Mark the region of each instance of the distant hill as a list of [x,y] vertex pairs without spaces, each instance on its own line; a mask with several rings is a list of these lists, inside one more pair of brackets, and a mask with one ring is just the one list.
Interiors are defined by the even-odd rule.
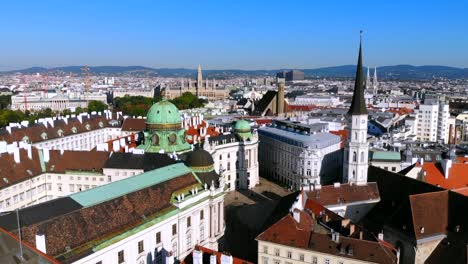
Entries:
[[[415,80],[422,79],[444,78],[453,79],[461,78],[468,79],[468,68],[459,68],[443,66],[423,66],[401,65],[383,66],[378,68],[378,77],[381,79],[396,79],[407,80],[411,79]],[[105,75],[132,75],[139,76],[184,77],[196,77],[196,69],[176,68],[153,68],[141,66],[94,66],[89,68],[92,74]],[[326,67],[311,69],[302,69],[307,77],[334,77],[351,78],[355,77],[356,65],[342,65],[344,66]],[[203,70],[204,76],[208,78],[223,78],[235,76],[272,76],[277,72],[284,69],[270,70],[249,70],[227,69],[225,70]],[[81,68],[84,66],[68,66],[52,68],[34,67],[20,70],[0,72],[6,74],[22,73],[27,74],[50,72],[61,72],[66,73],[81,74]],[[373,74],[373,68],[370,73]]]

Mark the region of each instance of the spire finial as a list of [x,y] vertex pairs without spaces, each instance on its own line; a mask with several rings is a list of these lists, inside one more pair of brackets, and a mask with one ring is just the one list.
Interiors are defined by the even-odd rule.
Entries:
[[363,30],[360,30],[360,42],[362,42],[362,38]]

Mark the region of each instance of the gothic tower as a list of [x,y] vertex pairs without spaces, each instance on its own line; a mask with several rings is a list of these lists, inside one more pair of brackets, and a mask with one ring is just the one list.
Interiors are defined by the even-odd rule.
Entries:
[[276,99],[277,99],[276,105],[277,107],[277,115],[282,115],[284,112],[284,100],[285,86],[283,82],[278,82],[278,90]]
[[358,63],[356,72],[355,85],[351,106],[348,112],[349,121],[348,128],[348,137],[345,148],[344,160],[343,181],[355,184],[362,185],[367,184],[368,162],[368,152],[367,131],[368,113],[366,107],[364,96],[364,84],[362,64],[362,31],[361,36],[359,52]]
[[202,76],[202,72],[201,65],[198,66],[197,75],[197,97],[198,95],[198,91],[202,89],[202,83],[203,85]]
[[367,69],[367,77],[365,85],[365,89],[370,89],[371,87],[371,83],[370,70],[368,66]]
[[373,92],[375,96],[377,94],[378,84],[377,74],[377,70],[376,66],[374,70],[373,85]]

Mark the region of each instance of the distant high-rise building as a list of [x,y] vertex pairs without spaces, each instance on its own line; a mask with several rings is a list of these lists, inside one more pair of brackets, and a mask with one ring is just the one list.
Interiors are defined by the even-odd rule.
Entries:
[[449,112],[449,104],[440,99],[436,98],[426,98],[423,104],[419,105],[419,108],[415,111],[417,112],[416,123],[416,135],[418,140],[435,142],[440,141],[444,143],[448,143],[449,133],[449,128],[448,123],[450,115]]
[[293,70],[289,71],[282,71],[277,73],[276,76],[276,77],[280,79],[284,79],[287,81],[297,81],[304,80],[304,72],[297,70]]

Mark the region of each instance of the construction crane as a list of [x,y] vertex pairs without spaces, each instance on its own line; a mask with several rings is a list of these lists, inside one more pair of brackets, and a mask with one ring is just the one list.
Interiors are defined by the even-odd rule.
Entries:
[[90,89],[90,68],[87,66],[83,66],[85,67],[81,68],[82,74],[84,78],[85,82],[85,89],[86,93],[89,93]]
[[22,74],[21,77],[21,82],[24,86],[23,87],[24,105],[24,111],[26,111],[28,109],[27,100],[26,88],[27,84],[26,83],[24,74]]
[[48,78],[48,74],[46,73],[44,73],[43,78],[43,96],[46,97],[47,97],[47,92]]

